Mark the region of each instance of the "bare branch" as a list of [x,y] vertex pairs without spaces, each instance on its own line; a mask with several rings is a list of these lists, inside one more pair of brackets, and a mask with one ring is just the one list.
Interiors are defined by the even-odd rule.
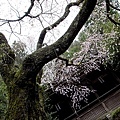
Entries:
[[108,4],[109,6],[114,9],[120,11],[120,9],[118,8],[117,8],[109,3]]
[[0,21],[11,22],[15,22],[20,21],[30,14],[31,11],[34,5],[34,1],[36,0],[31,0],[31,4],[27,11],[28,12],[24,12],[26,13],[21,17],[20,17],[17,19],[13,20],[1,19],[0,20]]
[[[71,44],[78,33],[87,20],[94,8],[96,4],[97,0],[86,0],[85,3],[84,3],[82,8],[71,24],[68,29],[62,37],[60,38],[54,43],[53,44],[40,49],[36,49],[38,50],[36,51],[30,55],[26,57],[26,59],[24,60],[22,69],[23,71],[27,69],[28,68],[32,68],[30,70],[28,69],[28,72],[25,72],[26,75],[28,74],[32,74],[30,72],[32,71],[33,72],[38,73],[44,65],[53,59],[56,58],[66,51]],[[34,63],[34,67],[32,66],[31,62]],[[31,64],[28,64],[27,63],[28,60],[28,63],[29,63]]]
[[54,29],[53,28],[58,26],[69,14],[70,10],[69,11],[70,7],[75,6],[77,6],[85,0],[80,0],[76,2],[72,2],[67,5],[65,9],[65,11],[62,17],[59,18],[56,22],[49,26],[43,29],[39,37],[38,43],[37,44],[37,48],[41,48],[46,34],[48,30]]
[[114,19],[113,19],[107,14],[108,19],[113,23],[116,25],[120,25],[120,23],[115,21]]
[[11,4],[9,0],[7,0],[12,9],[16,14],[17,15],[20,17],[20,15],[17,9],[14,8]]

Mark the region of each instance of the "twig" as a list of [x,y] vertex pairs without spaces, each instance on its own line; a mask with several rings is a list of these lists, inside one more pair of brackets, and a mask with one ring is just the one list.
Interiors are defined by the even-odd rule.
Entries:
[[112,8],[116,9],[114,6],[110,5],[110,1],[108,0],[106,0],[106,8],[107,16],[110,21],[116,25],[120,25],[120,23],[118,22],[117,22],[109,16],[110,10],[110,6],[112,6]]
[[85,0],[80,0],[76,2],[72,2],[67,5],[65,9],[65,11],[62,17],[59,18],[56,22],[49,26],[43,29],[41,33],[40,34],[39,39],[37,44],[41,44],[37,46],[41,46],[42,45],[46,34],[48,30],[54,29],[53,28],[58,26],[69,14],[70,12],[69,8],[70,10],[70,7],[75,6],[77,6]]
[[34,1],[36,0],[31,0],[31,4],[27,11],[28,12],[24,12],[26,13],[21,17],[17,18],[19,19],[12,20],[8,19],[10,20],[3,19],[0,19],[0,21],[11,22],[16,22],[21,20],[30,14],[31,11],[34,5]]

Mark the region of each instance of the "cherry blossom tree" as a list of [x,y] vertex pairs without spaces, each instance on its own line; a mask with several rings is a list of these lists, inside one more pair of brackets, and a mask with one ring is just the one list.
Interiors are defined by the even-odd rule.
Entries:
[[[69,47],[72,43],[76,36],[88,19],[97,4],[97,0],[79,0],[77,1],[68,3],[65,9],[63,16],[59,17],[59,19],[55,22],[49,26],[44,28],[39,34],[39,38],[37,43],[37,47],[36,51],[32,52],[31,54],[27,55],[20,66],[16,68],[15,63],[15,55],[10,46],[5,36],[1,33],[0,34],[0,71],[2,78],[5,83],[7,87],[8,93],[8,100],[9,100],[7,112],[5,118],[7,120],[18,120],[16,119],[25,120],[46,120],[48,119],[44,110],[44,109],[40,103],[40,99],[38,85],[41,84],[41,79],[37,80],[37,76],[42,73],[42,69],[44,65],[56,58],[63,60],[63,58],[58,57],[65,52]],[[65,72],[65,67],[61,68],[61,71],[63,76],[56,75],[56,78],[59,83],[58,79],[60,78],[61,80],[65,79],[65,83],[70,82],[69,86],[61,86],[64,87],[60,90],[59,90],[59,86],[55,88],[55,91],[58,91],[63,94],[67,95],[71,94],[71,97],[73,100],[73,104],[74,108],[76,106],[75,101],[76,103],[78,99],[82,99],[86,100],[84,96],[88,96],[88,95],[91,90],[84,86],[81,86],[79,89],[72,85],[70,84],[74,81],[75,82],[81,83],[80,82],[78,78],[74,73],[70,75],[73,81],[70,81],[70,77],[66,78],[68,75],[70,71],[78,71],[79,68],[75,67],[76,63],[74,67],[70,67]],[[43,7],[45,7],[42,3],[46,1],[46,0],[41,1],[31,0],[29,6],[28,10],[22,15],[13,7],[12,11],[13,10],[15,14],[12,19],[7,19],[2,16],[0,17],[1,26],[5,25],[9,25],[10,30],[11,29],[12,33],[14,33],[13,28],[15,28],[14,24],[12,23],[16,23],[20,25],[18,26],[22,26],[22,21],[26,21],[26,18],[39,19],[39,23],[41,21],[39,18],[41,14],[44,14],[43,9]],[[59,25],[68,15],[72,6],[78,6],[81,5],[81,8],[80,8],[78,13],[74,19],[69,26],[65,33],[55,42],[50,45],[46,46],[43,46],[44,39],[46,35],[46,33]],[[106,0],[107,13],[108,19],[112,21],[115,24],[119,24],[119,23],[109,16],[109,9],[110,7],[114,7],[110,2],[109,0]],[[38,2],[39,8],[42,12],[38,13],[31,11],[36,8],[37,10],[38,6],[34,7]],[[91,61],[91,67],[96,65],[95,60],[96,62],[98,61],[94,55],[94,61]],[[51,4],[49,5],[54,5],[54,1],[56,3],[58,2],[53,0]],[[71,93],[71,89],[73,86],[74,92]],[[79,94],[78,98],[74,97],[77,95],[75,94]],[[100,56],[100,58],[104,56],[98,55]],[[38,25],[36,22],[36,26]],[[90,47],[92,46],[90,43]],[[88,72],[88,70],[85,71]],[[80,74],[79,71],[78,74]],[[17,14],[17,19],[16,17]],[[87,66],[87,61],[86,64]],[[60,72],[59,70],[58,73]]]
[[[113,65],[113,62],[115,58],[113,58],[118,52],[119,54],[119,44],[118,46],[119,40],[119,26],[114,25],[111,21],[108,21],[107,16],[103,13],[106,13],[106,10],[105,5],[106,5],[105,1],[103,1],[98,3],[98,6],[95,7],[95,11],[91,14],[91,16],[86,24],[86,26],[80,35],[85,34],[87,33],[85,41],[81,40],[81,35],[80,38],[80,42],[76,42],[81,46],[81,48],[78,53],[74,53],[73,57],[69,62],[62,58],[55,59],[55,60],[47,64],[45,68],[45,72],[44,72],[42,81],[43,83],[48,85],[55,93],[59,93],[66,96],[71,99],[72,104],[72,108],[79,109],[81,105],[80,104],[81,101],[87,102],[87,98],[90,93],[95,91],[86,86],[83,86],[81,82],[84,76],[90,72],[97,70],[101,71],[100,68],[101,64],[105,65],[109,63],[109,64]],[[118,19],[117,19],[119,22],[119,16],[117,12],[114,16],[115,19],[115,15]],[[69,54],[70,50],[69,52],[68,50],[68,56]],[[111,48],[113,49],[111,52]]]
[[93,35],[89,37],[88,38],[85,42],[82,43],[82,50],[79,52],[74,54],[74,56],[71,60],[66,67],[66,61],[61,60],[57,58],[57,59],[54,60],[46,65],[45,70],[43,74],[42,82],[43,84],[47,84],[49,88],[53,90],[53,92],[62,94],[71,99],[72,105],[73,108],[77,110],[78,109],[79,109],[81,105],[80,104],[81,101],[87,102],[87,98],[90,93],[96,91],[82,84],[82,80],[85,76],[88,73],[93,71],[94,70],[99,70],[100,72],[100,65],[105,63],[108,59],[108,53],[105,47],[104,45],[103,47],[102,39],[103,39],[102,35],[99,36]]

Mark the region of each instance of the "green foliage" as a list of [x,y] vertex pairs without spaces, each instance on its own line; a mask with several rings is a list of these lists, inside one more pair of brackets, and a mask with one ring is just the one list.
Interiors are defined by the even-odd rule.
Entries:
[[[109,56],[109,62],[108,60],[109,64],[111,64],[112,65],[114,69],[118,70],[120,68],[117,66],[120,66],[119,60],[120,54],[120,37],[119,36],[120,32],[119,29],[120,31],[120,26],[114,27],[116,26],[111,23],[109,21],[107,26],[107,23],[105,26],[104,24],[104,29],[105,33],[110,33],[111,35],[108,35],[107,34],[105,41],[104,39],[103,44],[105,44],[107,52],[108,50]],[[112,37],[112,33],[113,35]]]
[[8,97],[7,99],[7,93],[6,86],[2,80],[1,76],[0,78],[0,120],[3,120],[4,118],[7,106],[7,101]]
[[74,53],[79,52],[81,49],[80,42],[78,41],[77,41],[73,42],[73,43],[70,47],[63,55],[64,57],[69,58],[67,59],[73,58]]
[[112,116],[113,120],[120,120],[120,107],[116,109],[112,114]]
[[14,41],[13,46],[12,44],[12,49],[13,49],[16,56],[16,60],[17,64],[21,64],[26,55],[27,55],[26,46],[23,42],[19,41]]
[[[118,108],[114,110],[109,113],[111,118],[110,120],[116,120],[120,120],[120,107],[118,107]],[[98,119],[99,120],[109,120],[107,117],[107,115],[106,113],[103,117]]]
[[81,31],[78,38],[79,42],[85,42],[86,38],[87,40],[87,36],[86,32],[82,31],[82,33]]

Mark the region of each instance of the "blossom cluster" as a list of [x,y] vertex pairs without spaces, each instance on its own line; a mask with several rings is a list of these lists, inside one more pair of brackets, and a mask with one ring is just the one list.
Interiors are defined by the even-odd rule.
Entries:
[[100,64],[102,64],[107,58],[107,53],[104,47],[102,46],[101,48],[102,42],[102,36],[100,35],[98,36],[94,35],[89,37],[88,38],[85,42],[82,43],[82,50],[74,55],[74,59],[73,57],[71,60],[73,64],[69,66],[66,66],[66,62],[58,59],[56,59],[51,62],[47,65],[46,66],[43,76],[43,83],[47,83],[49,86],[53,91],[53,92],[58,93],[65,96],[70,98],[72,103],[73,108],[76,109],[80,108],[81,105],[80,104],[81,101],[87,102],[87,98],[90,94],[90,93],[94,91],[87,87],[88,86],[82,85],[82,84],[81,80],[85,78],[83,77],[88,73],[94,70],[100,70]]
[[82,84],[82,81],[86,75],[87,74],[95,70],[99,70],[100,72],[100,65],[106,63],[109,59],[112,63],[112,56],[114,56],[116,51],[120,51],[118,46],[120,45],[119,38],[119,28],[116,27],[108,21],[105,12],[106,14],[106,5],[104,1],[98,1],[98,3],[89,20],[85,27],[84,32],[87,33],[85,42],[80,42],[81,49],[78,53],[74,53],[73,58],[69,61],[71,61],[72,65],[68,66],[66,66],[66,62],[59,59],[56,59],[52,61],[45,66],[44,72],[42,80],[43,84],[47,84],[53,91],[53,92],[58,93],[67,97],[71,99],[72,104],[73,108],[78,109],[79,109],[81,105],[80,102],[82,101],[87,102],[87,99],[91,92],[95,91]]

